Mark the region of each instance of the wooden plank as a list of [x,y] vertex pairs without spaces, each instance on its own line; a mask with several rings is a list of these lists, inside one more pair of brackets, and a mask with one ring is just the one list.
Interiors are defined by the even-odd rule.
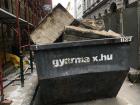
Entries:
[[64,29],[64,26],[69,25],[74,21],[74,19],[72,15],[68,13],[66,9],[60,4],[58,4],[49,15],[44,18],[40,25],[36,28],[34,32],[31,33],[31,38],[35,44],[40,44],[38,45],[50,43],[56,42],[54,41],[59,38],[61,35]]
[[87,38],[74,35],[64,35],[63,40],[64,42],[73,41],[86,40],[90,40],[92,38]]
[[[67,38],[68,35],[73,35],[74,37],[74,35],[80,38],[80,37],[89,38],[95,39],[100,38],[106,38],[106,37],[110,38],[114,37],[117,38],[121,37],[121,35],[116,33],[112,31],[111,30],[107,32],[107,31],[102,30],[102,31],[95,30],[87,29],[79,27],[71,26],[66,26],[65,29],[64,36],[65,40],[70,40],[68,39]],[[75,39],[74,39],[72,40],[77,40]]]
[[98,20],[88,19],[84,19],[80,21],[81,25],[85,27],[86,28],[96,30],[105,30],[105,25],[103,20],[102,19]]

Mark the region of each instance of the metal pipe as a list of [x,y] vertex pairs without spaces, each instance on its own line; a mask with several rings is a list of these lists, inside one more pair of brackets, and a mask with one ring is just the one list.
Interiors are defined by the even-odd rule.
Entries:
[[124,22],[123,13],[124,9],[122,7],[120,11],[120,16],[121,26],[122,30],[121,28],[121,34],[124,35]]
[[0,88],[1,96],[1,100],[0,101],[3,101],[4,99],[4,94],[3,81],[3,73],[2,66],[2,62],[0,60]]
[[30,63],[31,69],[31,73],[33,73],[33,58],[31,48],[30,51]]
[[[140,1],[138,1],[138,8],[137,6],[138,14],[138,32],[139,36],[138,34],[139,44],[140,47]],[[140,48],[139,46],[139,50],[140,52]]]
[[[1,93],[1,100],[0,101],[3,101],[4,100],[4,90],[3,90],[3,70],[2,70],[2,64],[3,64],[2,61],[0,60],[0,93]],[[3,42],[6,42],[4,41],[4,35],[3,35],[3,24],[1,24],[1,34],[2,34],[2,40],[3,40]],[[4,45],[5,45],[5,44]],[[5,47],[5,46],[4,46]],[[4,48],[5,49],[5,48]]]
[[[27,19],[28,23],[28,26],[27,31],[28,37],[29,43],[28,41],[29,47],[29,49],[30,49],[31,43],[30,40],[30,28],[29,24],[30,18],[30,14],[28,13],[30,13],[29,9],[29,5],[27,5],[27,11],[28,11],[27,15],[28,21]],[[30,50],[29,51],[30,53],[30,61],[31,73],[33,73],[33,60],[31,59],[33,59],[32,55],[32,51]]]
[[[140,1],[138,1],[138,5],[137,9],[138,13],[137,11],[138,15],[138,42],[139,50],[138,48],[139,52],[140,55]],[[140,64],[140,63],[140,56],[138,61],[139,61],[138,63]]]
[[24,74],[23,71],[24,73],[23,66],[23,57],[22,53],[21,44],[20,31],[19,17],[20,10],[19,12],[19,0],[16,0],[16,17],[17,27],[16,25],[17,34],[18,46],[20,54],[20,71],[21,83],[21,87],[24,87]]
[[24,87],[24,76],[23,63],[23,56],[24,55],[20,54],[20,71],[21,83],[21,87]]
[[19,49],[20,50],[21,50],[20,47],[21,44],[20,39],[20,30],[19,17],[19,0],[16,0],[16,29],[17,37],[18,45],[17,45]]
[[5,49],[6,46],[4,34],[3,22],[1,25],[1,32],[3,44],[3,48],[4,52],[3,51],[4,56],[4,60],[3,62],[5,65],[6,59],[6,47]]

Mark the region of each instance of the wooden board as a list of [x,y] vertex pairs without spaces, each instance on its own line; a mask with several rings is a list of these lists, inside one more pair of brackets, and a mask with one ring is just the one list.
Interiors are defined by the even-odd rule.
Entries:
[[91,39],[106,38],[114,38],[112,37],[117,38],[121,37],[121,35],[114,32],[110,30],[108,32],[103,30],[102,31],[87,29],[79,27],[71,26],[66,26],[65,29],[64,36],[64,40],[70,41],[74,41],[82,39],[82,40]]
[[105,30],[105,25],[103,20],[102,19],[98,20],[88,19],[84,19],[80,21],[81,25],[85,27],[86,28],[96,30]]
[[35,30],[35,31],[31,33],[31,37],[32,41],[36,44],[43,45],[41,44],[46,44],[55,42],[55,40],[57,40],[61,35],[64,29],[64,26],[69,25],[74,21],[74,20],[73,16],[69,14],[65,8],[60,4],[58,4],[49,15],[45,17],[45,18],[41,23]]
[[63,38],[63,42],[75,41],[86,40],[91,40],[93,38],[87,38],[74,35],[64,35]]

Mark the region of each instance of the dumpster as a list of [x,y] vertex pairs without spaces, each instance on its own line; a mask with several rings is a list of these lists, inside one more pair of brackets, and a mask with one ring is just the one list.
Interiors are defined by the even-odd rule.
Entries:
[[40,100],[41,98],[42,105],[57,104],[76,102],[102,98],[108,98],[115,97],[120,89],[123,83],[130,68],[129,67],[129,57],[130,43],[132,40],[132,36],[127,36],[129,37],[114,38],[96,39],[90,40],[86,40],[73,42],[48,44],[49,45],[33,45],[31,49],[35,52],[35,58],[40,88]]

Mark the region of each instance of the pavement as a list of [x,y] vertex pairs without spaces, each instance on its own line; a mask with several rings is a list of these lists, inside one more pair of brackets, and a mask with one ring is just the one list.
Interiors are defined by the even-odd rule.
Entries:
[[[137,83],[138,84],[133,84],[126,79],[123,84],[116,98],[112,98],[104,99],[94,100],[83,102],[76,103],[66,104],[62,104],[65,105],[140,105],[140,82],[139,84]],[[33,105],[43,105],[41,104],[40,103],[41,99],[40,101],[38,96],[37,96]]]
[[71,104],[64,104],[67,105],[140,105],[140,84],[136,83],[138,84],[133,84],[131,83],[127,80],[125,80],[125,81],[116,98],[105,99],[95,100],[90,101],[86,102],[77,103]]
[[[34,73],[30,74],[25,76],[25,86],[23,87],[20,86],[20,81],[15,82],[13,83],[5,89],[5,98],[13,101],[11,105],[31,105],[31,102],[33,98],[38,82],[36,71],[34,69]],[[93,100],[85,102],[76,103],[70,104],[64,104],[67,105],[140,105],[140,83],[134,84],[133,84],[126,79],[116,98],[105,99]],[[34,98],[37,100],[38,98],[39,97]],[[35,104],[33,105],[37,105],[39,104]]]
[[32,72],[31,74],[29,69],[29,73],[27,72],[25,76],[24,87],[21,87],[21,83],[20,81],[16,81],[11,84],[6,88],[4,89],[5,99],[11,100],[12,102],[13,103],[9,105],[30,105],[34,95],[36,88],[38,84],[38,80],[36,71],[34,70],[33,74]]

